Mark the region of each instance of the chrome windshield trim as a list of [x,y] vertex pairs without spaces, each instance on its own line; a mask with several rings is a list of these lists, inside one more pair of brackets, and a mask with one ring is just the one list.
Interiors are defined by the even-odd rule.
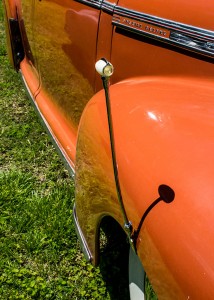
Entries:
[[112,23],[115,26],[132,32],[138,34],[147,36],[153,39],[155,39],[196,52],[202,53],[203,55],[214,57],[214,31],[208,30],[201,28],[169,20],[128,9],[119,6],[115,6],[114,11]]

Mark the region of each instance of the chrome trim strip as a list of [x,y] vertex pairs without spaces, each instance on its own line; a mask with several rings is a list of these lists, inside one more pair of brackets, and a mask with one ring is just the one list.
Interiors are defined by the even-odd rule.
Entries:
[[[197,52],[213,57],[214,55],[214,31],[212,31],[173,21],[157,17],[139,12],[117,6],[115,6],[112,24],[118,27],[138,34],[147,36],[151,38],[163,41],[167,43],[181,47],[192,51]],[[156,30],[163,31],[168,31],[170,36],[165,36],[155,33]],[[156,28],[152,28],[153,25]]]
[[81,246],[82,249],[85,257],[87,261],[91,262],[92,260],[92,255],[90,251],[88,246],[81,229],[79,223],[78,224],[78,219],[77,217],[75,204],[74,203],[73,212],[73,218],[77,235],[78,235],[78,238],[80,242]]
[[114,10],[116,6],[117,5],[104,0],[101,7],[103,9],[101,10],[107,13],[112,14],[113,14]]
[[184,33],[185,34],[190,34],[195,37],[201,38],[202,35],[205,38],[213,40],[214,36],[214,32],[209,30],[207,30],[189,25],[158,17],[151,15],[146,14],[132,10],[127,9],[122,7],[116,6],[114,12],[114,13],[119,15],[120,16],[132,18],[136,20],[137,20],[145,22],[170,29],[171,30],[177,30]]
[[94,8],[101,9],[102,0],[73,0],[75,1],[83,4]]
[[105,12],[111,14],[113,14],[114,8],[117,5],[110,2],[103,0],[73,0],[75,1],[94,8],[100,9]]
[[[73,179],[75,178],[75,171],[67,159],[66,156],[65,152],[61,149],[60,144],[57,140],[52,132],[50,127],[49,125],[43,116],[38,106],[34,100],[33,95],[32,95],[25,79],[20,69],[19,73],[20,72],[25,87],[28,95],[42,122],[55,147],[62,159],[66,167],[70,174]],[[92,261],[92,255],[90,251],[88,246],[78,222],[78,218],[77,218],[75,205],[74,203],[73,212],[73,216],[75,228],[84,254],[87,261]]]
[[32,94],[22,73],[20,69],[20,71],[21,77],[24,83],[25,88],[27,92],[28,96],[38,115],[44,127],[50,138],[52,143],[57,151],[63,162],[65,166],[73,180],[75,179],[75,171],[73,166],[72,166],[67,158],[67,154],[65,153],[60,145],[59,141],[56,138],[52,132],[52,131],[49,125],[42,114],[37,104],[34,100],[34,98]]
[[210,42],[211,41],[204,41],[197,39],[189,37],[191,36],[181,34],[178,32],[171,32],[169,41],[171,42],[169,43],[174,43],[179,46],[181,46],[190,50],[191,50],[202,53],[209,56],[213,56],[214,58],[214,41]]
[[[210,57],[214,57],[214,31],[208,30],[201,28],[166,19],[147,14],[122,7],[104,0],[74,0],[80,3],[102,10],[102,11],[113,15],[112,24],[117,27],[140,35],[146,36],[153,39],[161,41],[171,45],[204,55]],[[144,30],[142,29],[144,26]]]

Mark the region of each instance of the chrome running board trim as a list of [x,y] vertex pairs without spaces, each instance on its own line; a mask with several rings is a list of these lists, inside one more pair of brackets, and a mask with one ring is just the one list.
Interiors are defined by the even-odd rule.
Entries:
[[38,115],[41,122],[51,140],[52,143],[57,151],[65,166],[73,180],[75,179],[75,172],[74,168],[69,161],[65,152],[62,148],[60,143],[55,136],[50,127],[48,123],[42,114],[36,102],[35,101],[33,96],[22,73],[20,69],[20,71],[21,77],[24,83],[25,88],[28,96],[31,101],[32,104],[36,111],[37,115]]
[[92,261],[92,255],[90,251],[87,243],[83,234],[80,226],[78,222],[78,218],[77,217],[75,204],[74,203],[73,212],[73,216],[76,232],[78,236],[78,238],[80,242],[82,250],[87,261],[90,262]]

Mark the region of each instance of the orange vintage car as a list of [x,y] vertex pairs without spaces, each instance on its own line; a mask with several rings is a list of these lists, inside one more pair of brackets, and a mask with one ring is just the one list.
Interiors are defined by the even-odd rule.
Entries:
[[126,234],[130,244],[129,274],[131,300],[146,298],[144,278],[148,277],[159,299],[209,299],[214,300],[214,92],[213,78],[214,38],[214,2],[210,0],[205,1],[163,0],[17,0],[3,0],[5,7],[9,55],[14,68],[19,71],[32,101],[76,183],[76,195],[74,216],[77,232],[87,259],[96,265],[99,260],[99,227],[104,218],[114,219]]

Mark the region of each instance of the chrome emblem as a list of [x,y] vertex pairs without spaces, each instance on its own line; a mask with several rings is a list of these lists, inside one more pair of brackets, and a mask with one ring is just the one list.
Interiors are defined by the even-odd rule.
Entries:
[[167,31],[159,28],[147,25],[145,28],[145,30],[151,33],[163,36],[165,37],[167,35]]
[[125,17],[122,17],[118,15],[114,15],[114,21],[118,24],[127,28],[128,27],[135,30],[139,32],[143,32],[148,34],[158,36],[164,38],[169,38],[170,34],[170,31],[155,25],[151,25],[151,24],[145,22],[137,21],[133,19]]
[[164,19],[146,14],[138,12],[123,8],[119,6],[115,6],[113,15],[112,24],[119,28],[132,32],[139,35],[144,35],[152,39],[155,39],[178,47],[183,48],[192,52],[197,52],[200,54],[205,55],[212,58],[214,57],[214,31],[208,30],[201,28],[181,23],[175,22],[171,20]]

